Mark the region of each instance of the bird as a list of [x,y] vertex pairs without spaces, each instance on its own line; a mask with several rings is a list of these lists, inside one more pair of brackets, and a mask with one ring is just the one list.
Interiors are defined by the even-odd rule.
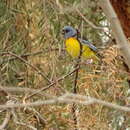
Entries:
[[96,47],[91,43],[87,40],[81,39],[83,38],[78,37],[78,30],[77,30],[71,26],[64,26],[62,30],[62,34],[64,35],[65,42],[65,46],[66,50],[72,58],[78,58],[80,55],[81,59],[83,57],[85,59],[96,59],[100,60],[99,59],[96,54],[97,50],[97,47]]

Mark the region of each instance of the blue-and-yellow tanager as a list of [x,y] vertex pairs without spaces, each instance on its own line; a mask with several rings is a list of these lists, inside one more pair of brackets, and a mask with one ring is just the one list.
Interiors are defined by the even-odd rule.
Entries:
[[92,44],[90,42],[86,40],[84,40],[80,38],[78,38],[78,31],[72,27],[70,26],[65,26],[62,31],[63,31],[63,33],[65,40],[65,44],[67,52],[74,58],[78,58],[80,54],[81,56],[82,57],[86,59],[98,59],[97,55],[96,57],[97,48]]

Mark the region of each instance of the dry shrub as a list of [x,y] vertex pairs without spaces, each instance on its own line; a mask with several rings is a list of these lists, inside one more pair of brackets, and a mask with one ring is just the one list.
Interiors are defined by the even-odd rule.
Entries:
[[[0,46],[2,52],[7,52],[9,51],[19,55],[30,64],[38,69],[37,71],[34,68],[17,58],[7,54],[1,54],[1,58],[0,62],[1,68],[1,85],[14,86],[20,87],[40,89],[45,87],[50,83],[38,73],[38,70],[45,75],[51,81],[55,81],[62,76],[66,75],[74,69],[75,61],[65,53],[63,37],[61,34],[62,27],[66,25],[71,25],[80,29],[85,36],[97,46],[102,46],[102,36],[108,37],[101,30],[97,30],[93,28],[82,19],[73,8],[78,7],[86,18],[87,18],[97,26],[103,26],[100,22],[106,19],[101,9],[97,6],[96,1],[90,1],[86,2],[82,1],[66,0],[62,1],[56,0],[28,0],[24,1],[10,0],[2,5],[2,12],[4,9],[8,12],[2,14],[1,23],[0,35]],[[100,52],[103,57],[99,63],[95,64],[81,64],[78,81],[78,93],[84,95],[90,96],[121,105],[127,105],[128,102],[126,98],[128,96],[129,82],[127,70],[119,51],[117,47],[112,43],[110,47],[106,48]],[[46,125],[40,121],[33,111],[26,111],[29,109],[17,109],[15,110],[20,120],[34,126],[38,129],[43,129],[47,130],[54,129],[73,130],[74,128],[71,111],[72,105],[60,104],[54,105],[45,105],[34,108],[46,121]],[[97,104],[95,104],[88,106],[78,106],[77,109],[78,127],[82,129],[98,130],[108,130],[114,128],[120,128],[124,126],[119,126],[120,117],[125,118],[126,115],[117,111]],[[62,95],[67,92],[72,92],[74,79],[74,75],[69,75],[66,79],[56,83],[56,84],[42,93],[50,94],[50,98]],[[38,100],[44,100],[47,98],[39,94],[33,96],[27,100],[24,99],[31,94],[29,93],[19,94],[15,93],[8,96],[15,97],[20,103],[31,102]],[[28,129],[28,127],[19,124],[18,127],[13,121],[9,123],[9,129]],[[4,112],[1,115],[1,123],[4,118]],[[109,24],[106,25],[110,33]],[[125,126],[127,126],[127,122],[125,122]]]

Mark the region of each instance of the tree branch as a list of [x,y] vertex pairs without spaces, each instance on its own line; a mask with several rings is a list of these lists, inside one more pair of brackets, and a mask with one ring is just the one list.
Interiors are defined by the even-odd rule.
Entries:
[[118,45],[119,45],[119,47],[125,60],[125,61],[129,68],[130,70],[130,44],[128,44],[127,38],[126,38],[121,26],[118,18],[109,0],[99,0],[99,7],[100,5],[106,15],[111,25],[111,30],[112,28],[113,33]]
[[88,96],[79,95],[79,94],[68,93],[66,94],[65,94],[62,96],[46,100],[42,101],[40,100],[35,102],[27,103],[20,103],[12,104],[0,105],[0,109],[13,108],[17,108],[32,107],[30,106],[34,107],[38,106],[47,105],[61,103],[70,104],[74,103],[86,106],[93,104],[98,104],[108,107],[121,111],[128,112],[130,112],[130,108],[125,106],[122,106],[108,102],[98,99]]

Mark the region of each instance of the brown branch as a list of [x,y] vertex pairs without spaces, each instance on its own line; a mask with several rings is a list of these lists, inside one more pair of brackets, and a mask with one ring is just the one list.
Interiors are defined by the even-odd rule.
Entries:
[[62,81],[63,80],[75,72],[76,72],[76,70],[80,67],[76,68],[73,70],[73,71],[62,77],[61,77],[55,81],[54,81],[46,87],[44,87],[35,92],[27,97],[26,100],[31,97],[37,94],[37,93],[41,93],[39,92],[44,91],[55,85],[56,83]]
[[[83,47],[81,43],[80,42],[79,40],[80,47],[80,51],[77,61],[75,65],[75,68],[78,68],[75,73],[74,83],[73,92],[75,94],[77,94],[77,90],[78,88],[77,84],[78,78],[80,67],[81,58],[82,54],[82,47]],[[76,113],[77,109],[78,109],[76,104],[74,102],[72,105],[72,111],[73,119],[75,127],[75,130],[78,130],[78,126],[76,125],[78,124],[77,111]],[[78,40],[78,36],[77,34],[77,38]]]
[[[78,81],[77,83],[78,79],[78,78],[80,67],[81,58],[82,52],[82,46],[80,42],[79,41],[80,45],[80,54],[78,58],[76,63],[75,68],[78,68],[75,73],[74,83],[73,92],[75,94],[77,94],[78,86],[77,85]],[[78,130],[78,126],[77,125],[78,123],[77,110],[78,109],[76,104],[74,102],[72,105],[72,112],[74,124],[74,128],[75,126],[74,130]]]
[[90,21],[82,14],[78,8],[75,9],[76,11],[79,15],[80,17],[81,15],[81,18],[93,28],[96,29],[105,31],[104,30],[104,28],[102,27],[97,26]]
[[[76,72],[77,68],[78,69],[80,68],[78,67],[76,68],[71,72],[66,75],[63,76],[59,78],[55,81],[54,81],[50,84],[47,86],[37,90],[37,89],[22,88],[17,88],[16,90],[16,87],[4,87],[0,86],[0,89],[5,91],[14,92],[30,92],[34,94],[32,94],[27,97],[26,96],[26,100],[31,97],[39,93],[42,94],[41,92],[46,90],[53,86],[58,82],[62,81],[63,80],[69,76]],[[45,94],[44,96],[49,96]]]
[[[59,48],[49,49],[51,48],[46,48],[46,49],[42,51],[38,51],[33,53],[22,54],[18,55],[18,56],[23,58],[31,56],[39,55],[43,53],[44,54],[49,52],[58,51],[59,51]],[[13,57],[6,59],[2,60],[2,62],[0,64],[1,66],[3,63],[7,63],[6,62],[18,59],[18,57]],[[9,52],[1,52],[0,55],[4,55],[8,53]],[[66,49],[62,49],[60,50],[64,52],[65,50]]]
[[123,31],[118,18],[109,0],[99,0],[99,7],[100,5],[106,15],[111,25],[112,30],[114,34],[115,40],[116,38],[117,44],[118,44],[124,58],[126,63],[127,63],[127,64],[130,70],[130,44],[128,44],[128,42]]
[[98,30],[103,31],[106,36],[110,38],[108,39],[112,39],[112,37],[105,31],[104,27],[97,26],[89,20],[82,14],[78,8],[75,9],[76,11],[83,20],[90,25],[93,29],[97,29]]

